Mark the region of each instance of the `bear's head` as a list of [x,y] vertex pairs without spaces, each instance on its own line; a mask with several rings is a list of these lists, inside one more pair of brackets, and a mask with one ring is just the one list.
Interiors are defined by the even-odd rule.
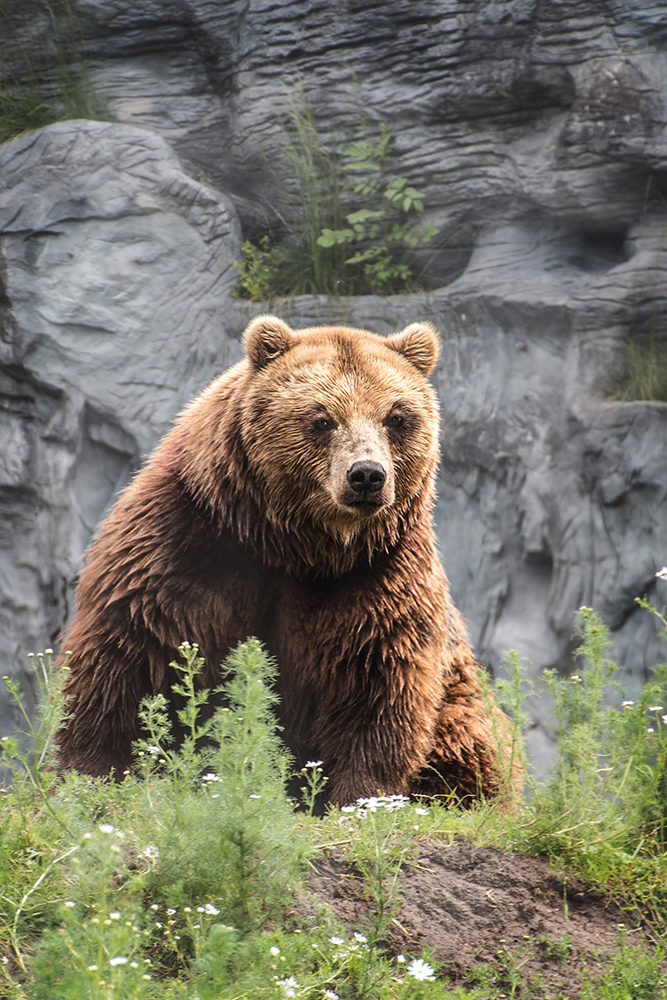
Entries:
[[242,404],[241,436],[247,460],[266,502],[266,514],[274,524],[295,532],[309,526],[318,528],[331,539],[347,544],[373,526],[387,525],[405,513],[417,497],[427,491],[426,503],[430,503],[432,477],[437,461],[437,402],[427,377],[437,361],[439,339],[429,323],[416,323],[386,338],[361,330],[338,327],[321,327],[295,331],[275,316],[261,316],[251,322],[243,336],[249,372]]

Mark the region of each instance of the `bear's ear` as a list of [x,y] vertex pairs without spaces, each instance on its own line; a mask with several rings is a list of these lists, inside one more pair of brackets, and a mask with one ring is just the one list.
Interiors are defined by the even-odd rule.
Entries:
[[262,368],[288,351],[295,344],[296,339],[292,330],[280,319],[271,315],[264,315],[254,319],[248,326],[243,335],[243,342],[246,354],[252,366],[257,370]]
[[435,328],[429,322],[413,323],[401,332],[390,336],[385,341],[387,346],[403,356],[414,365],[421,374],[427,375],[431,372],[437,361],[439,354],[439,339]]

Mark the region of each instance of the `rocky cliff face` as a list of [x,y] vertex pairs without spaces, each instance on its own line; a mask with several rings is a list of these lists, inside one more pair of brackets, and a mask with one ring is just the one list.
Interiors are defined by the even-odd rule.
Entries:
[[[271,306],[295,324],[339,320],[387,333],[417,319],[432,319],[444,337],[443,357],[436,375],[443,416],[440,497],[436,514],[446,568],[481,658],[496,668],[504,650],[514,646],[530,659],[536,676],[546,666],[569,667],[576,607],[593,604],[613,629],[617,653],[633,686],[664,653],[651,618],[633,604],[639,593],[667,603],[667,587],[653,576],[667,560],[667,404],[610,402],[607,386],[623,369],[626,339],[664,336],[667,149],[667,12],[664,5],[632,0],[441,0],[326,3],[319,0],[208,2],[204,0],[96,0],[79,4],[95,88],[106,97],[113,123],[63,122],[0,149],[1,378],[0,451],[0,629],[6,668],[22,673],[25,651],[53,643],[72,605],[72,588],[84,546],[103,511],[183,403],[240,354],[238,337],[253,309],[230,296],[240,239],[276,210],[275,173],[291,188],[281,135],[290,86],[299,79],[312,102],[323,138],[342,136],[364,115],[389,124],[396,146],[395,171],[426,193],[427,214],[441,231],[431,263],[442,287],[417,295],[336,303],[313,297]],[[539,700],[531,742],[539,765],[549,744]]]

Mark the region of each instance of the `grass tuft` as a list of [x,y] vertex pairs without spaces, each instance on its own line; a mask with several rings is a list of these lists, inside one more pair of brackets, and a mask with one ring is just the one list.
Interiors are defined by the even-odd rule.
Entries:
[[13,41],[0,54],[0,144],[26,133],[60,120],[81,118],[98,119],[104,116],[101,100],[93,91],[84,56],[84,37],[81,22],[68,0],[35,0],[32,16],[27,17],[21,5],[0,7],[0,33]]
[[627,373],[625,379],[615,392],[616,398],[626,401],[652,401],[667,402],[667,339],[652,332],[647,338],[628,340],[626,361]]

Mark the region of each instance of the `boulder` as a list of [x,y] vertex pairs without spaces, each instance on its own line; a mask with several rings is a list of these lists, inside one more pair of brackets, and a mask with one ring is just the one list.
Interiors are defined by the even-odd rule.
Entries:
[[[240,233],[236,212],[226,196],[187,175],[165,140],[155,133],[130,125],[67,120],[0,147],[0,391],[3,404],[0,414],[0,639],[4,670],[25,679],[26,653],[54,645],[70,611],[82,554],[111,500],[163,434],[175,413],[198,391],[211,374],[241,357],[239,343],[228,336],[224,309],[236,277],[232,261],[238,256]],[[5,699],[0,710],[0,728],[11,729],[16,721]]]

